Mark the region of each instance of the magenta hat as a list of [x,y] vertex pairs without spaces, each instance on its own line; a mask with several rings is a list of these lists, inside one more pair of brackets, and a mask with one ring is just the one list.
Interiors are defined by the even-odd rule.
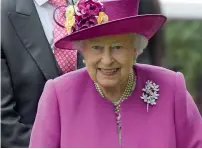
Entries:
[[55,45],[58,48],[71,50],[70,46],[73,41],[83,40],[102,36],[119,34],[132,33],[136,33],[144,36],[149,40],[161,27],[166,21],[166,17],[162,15],[158,14],[138,15],[139,0],[79,0],[76,5],[72,7],[74,11],[72,12],[70,7],[68,12],[66,10],[66,17],[67,21],[65,26],[69,34],[65,37],[56,42]]

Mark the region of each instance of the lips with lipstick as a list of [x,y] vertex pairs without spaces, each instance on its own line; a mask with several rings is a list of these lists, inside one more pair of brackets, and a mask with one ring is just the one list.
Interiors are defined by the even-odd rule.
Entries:
[[100,68],[98,69],[100,73],[106,76],[112,76],[116,74],[117,74],[117,73],[120,69],[121,68],[109,69],[104,69]]

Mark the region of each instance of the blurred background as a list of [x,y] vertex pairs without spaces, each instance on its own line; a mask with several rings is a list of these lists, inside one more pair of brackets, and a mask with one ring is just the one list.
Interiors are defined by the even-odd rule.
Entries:
[[138,58],[138,62],[142,63],[146,63],[159,66],[165,67],[172,70],[181,72],[184,74],[188,90],[191,94],[195,101],[202,115],[202,0],[140,0],[140,7],[139,14],[144,14],[149,13],[158,14],[160,13],[166,15],[168,19],[166,25],[151,39],[149,44],[147,48],[142,55]]

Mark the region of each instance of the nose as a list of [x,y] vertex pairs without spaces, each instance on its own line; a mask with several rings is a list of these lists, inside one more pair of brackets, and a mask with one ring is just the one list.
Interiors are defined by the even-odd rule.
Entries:
[[102,59],[103,60],[101,60],[103,64],[108,65],[110,65],[113,61],[112,52],[111,54],[110,47],[105,47],[104,51],[103,49]]

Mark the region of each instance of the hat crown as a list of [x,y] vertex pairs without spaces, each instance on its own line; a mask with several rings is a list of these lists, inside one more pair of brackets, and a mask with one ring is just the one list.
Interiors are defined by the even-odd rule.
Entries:
[[[68,35],[55,43],[55,46],[59,48],[72,50],[71,42],[76,41],[82,40],[109,35],[113,35],[130,33],[134,33],[139,34],[143,36],[149,40],[160,28],[166,21],[166,17],[162,15],[158,14],[153,14],[138,15],[139,4],[139,0],[79,0],[76,4],[74,9],[70,6],[67,7],[66,12],[66,26],[67,31],[71,31]],[[61,26],[57,21],[55,22]]]
[[139,1],[140,0],[100,0],[101,3],[103,3],[105,13],[108,15],[109,19],[109,21],[117,20],[118,19],[125,18],[138,15]]

